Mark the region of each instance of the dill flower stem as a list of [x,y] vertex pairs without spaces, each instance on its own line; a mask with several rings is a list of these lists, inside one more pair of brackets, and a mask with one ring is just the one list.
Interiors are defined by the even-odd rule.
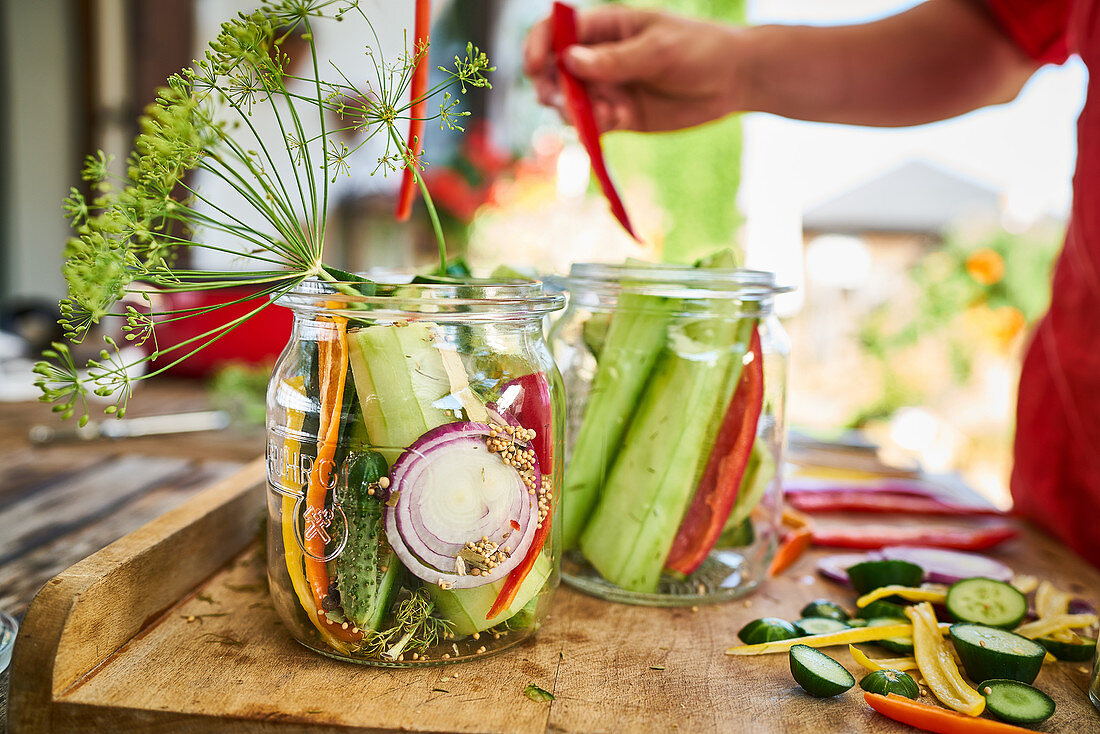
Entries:
[[[437,242],[440,260],[438,275],[446,275],[446,244],[440,221],[434,203],[421,174],[417,163],[411,156],[411,152],[405,150],[407,170],[411,171],[420,189],[432,223]],[[404,149],[404,143],[398,136],[395,125],[390,124],[389,129],[391,137],[400,148]]]

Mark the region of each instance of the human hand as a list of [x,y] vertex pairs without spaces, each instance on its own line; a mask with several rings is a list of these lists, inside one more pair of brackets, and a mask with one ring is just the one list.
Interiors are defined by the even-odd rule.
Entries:
[[[736,54],[740,30],[660,12],[609,4],[578,14],[577,27],[578,43],[565,51],[563,61],[567,69],[588,87],[600,130],[668,131],[701,124],[721,117],[738,109]],[[565,119],[570,119],[561,93],[552,44],[552,24],[547,18],[534,25],[525,42],[524,71],[532,78],[540,103],[558,108]]]

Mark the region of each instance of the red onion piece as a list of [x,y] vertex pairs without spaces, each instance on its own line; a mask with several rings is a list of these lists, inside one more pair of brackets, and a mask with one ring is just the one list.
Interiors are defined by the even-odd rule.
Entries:
[[1074,598],[1069,602],[1068,611],[1069,614],[1093,614],[1097,613],[1097,607],[1090,601],[1083,598]]
[[830,580],[845,586],[849,586],[850,582],[847,571],[849,567],[868,560],[876,560],[880,558],[877,553],[850,553],[846,554],[837,554],[821,557],[817,562],[817,570],[821,575]]
[[[390,495],[397,494],[396,504],[385,509],[386,530],[390,544],[402,562],[413,574],[430,583],[444,582],[455,588],[473,588],[502,579],[522,560],[533,539],[537,523],[537,495],[530,494],[519,471],[488,450],[486,443],[492,429],[487,423],[458,422],[440,426],[425,433],[398,458],[391,472]],[[508,546],[511,554],[492,568],[476,576],[456,574],[455,558],[468,541],[478,541],[484,537],[501,547]],[[537,460],[531,469],[537,493],[541,479]]]
[[942,486],[921,480],[890,477],[870,479],[852,479],[840,480],[802,476],[784,479],[784,491],[791,493],[865,491],[879,491],[892,494],[934,498],[958,504],[959,500],[951,490]]
[[1008,582],[1015,576],[1014,571],[1006,565],[989,557],[977,554],[943,549],[920,547],[893,546],[882,548],[879,552],[884,559],[908,561],[925,569],[925,581],[949,584],[964,578],[983,577]]

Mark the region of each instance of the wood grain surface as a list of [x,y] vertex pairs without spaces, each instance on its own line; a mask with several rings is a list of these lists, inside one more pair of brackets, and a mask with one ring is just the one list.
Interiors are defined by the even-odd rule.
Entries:
[[[264,451],[263,431],[233,428],[217,432],[166,435],[117,440],[76,441],[34,445],[27,438],[32,425],[64,426],[47,405],[36,402],[4,404],[0,414],[0,528],[0,608],[20,618],[35,592],[51,577],[129,532],[176,507]],[[129,412],[131,417],[209,409],[209,403],[202,383],[166,379],[141,386]]]
[[[234,426],[223,431],[120,439],[83,440],[36,445],[27,440],[30,427],[41,424],[59,428],[66,426],[44,403],[30,402],[0,404],[0,522],[0,608],[20,619],[34,595],[46,581],[83,558],[176,507],[264,451],[263,429]],[[136,391],[128,415],[132,417],[204,410],[211,407],[203,382],[156,378]],[[0,731],[6,721],[8,670],[0,673]]]
[[[262,505],[263,467],[257,462],[182,507],[74,567],[51,582],[30,607],[16,651],[10,724],[13,732],[80,731],[265,732],[269,731],[562,732],[625,731],[876,732],[912,731],[870,712],[857,689],[827,701],[808,698],[791,680],[786,655],[735,659],[722,654],[743,624],[762,615],[795,618],[804,602],[824,596],[851,606],[852,594],[812,573],[817,550],[747,599],[696,609],[656,609],[610,604],[563,588],[556,597],[549,619],[536,638],[497,656],[460,665],[399,670],[364,667],[325,659],[294,643],[275,617],[267,596],[261,548],[245,541]],[[1020,538],[1005,545],[999,556],[1021,573],[1034,574],[1095,600],[1100,574],[1050,539],[1025,527]],[[1056,699],[1057,712],[1036,730],[1080,732],[1100,730],[1100,717],[1086,699],[1088,671],[1084,664],[1057,663],[1046,665],[1036,684]],[[552,702],[532,702],[522,692],[531,682],[555,694]],[[830,650],[848,669],[857,670],[845,649]],[[174,595],[179,601],[158,615],[149,611]],[[203,573],[212,574],[198,588],[193,584]],[[221,544],[202,541],[202,536],[221,538]],[[230,552],[233,539],[241,553]]]

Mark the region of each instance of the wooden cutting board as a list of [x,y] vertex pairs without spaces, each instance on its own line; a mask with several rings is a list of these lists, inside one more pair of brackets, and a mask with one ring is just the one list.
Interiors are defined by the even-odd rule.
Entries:
[[[746,621],[768,615],[792,618],[806,601],[824,596],[852,606],[849,592],[812,574],[814,554],[745,600],[693,609],[655,609],[606,603],[563,588],[537,638],[499,656],[460,665],[412,670],[377,669],[325,659],[292,642],[274,615],[266,591],[261,546],[255,541],[265,494],[263,463],[258,460],[181,507],[79,563],[50,581],[31,604],[17,642],[11,679],[10,727],[12,732],[83,731],[264,732],[304,730],[327,732],[581,732],[604,731],[899,732],[912,730],[872,713],[856,689],[831,700],[810,699],[792,682],[786,655],[733,659],[722,654]],[[1001,554],[1018,572],[1035,574],[1086,596],[1100,590],[1100,573],[1046,537],[1028,529]],[[1097,731],[1100,717],[1087,700],[1088,670],[1086,664],[1046,664],[1036,684],[1055,698],[1058,711],[1038,731]],[[522,693],[531,682],[555,694],[553,702],[534,702]],[[858,671],[844,648],[832,648],[840,663]]]

